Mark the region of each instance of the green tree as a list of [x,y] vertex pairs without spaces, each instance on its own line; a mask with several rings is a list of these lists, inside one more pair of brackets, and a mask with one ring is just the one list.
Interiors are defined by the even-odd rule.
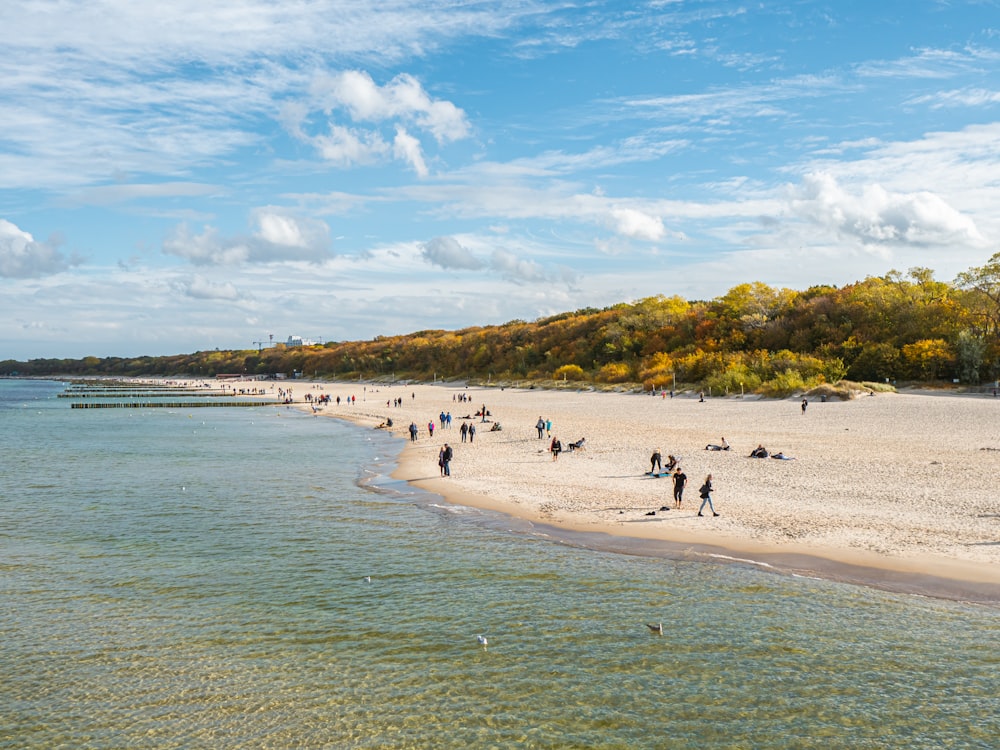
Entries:
[[983,338],[967,328],[959,333],[955,342],[955,348],[958,376],[964,383],[979,383],[980,368],[983,363],[983,358],[987,350],[987,345]]

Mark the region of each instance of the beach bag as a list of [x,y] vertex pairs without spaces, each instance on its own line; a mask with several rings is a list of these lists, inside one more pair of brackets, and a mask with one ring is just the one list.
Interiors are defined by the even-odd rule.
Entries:
[[699,492],[701,498],[705,498],[709,496],[711,490],[707,482],[700,487]]

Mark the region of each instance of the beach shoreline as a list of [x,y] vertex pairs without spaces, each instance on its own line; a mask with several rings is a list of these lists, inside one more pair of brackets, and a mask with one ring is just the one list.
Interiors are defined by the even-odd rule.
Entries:
[[496,498],[469,492],[447,479],[426,476],[426,460],[408,458],[405,445],[392,476],[454,505],[465,506],[517,519],[530,525],[534,534],[554,542],[602,552],[668,559],[742,565],[775,574],[836,581],[894,592],[980,604],[1000,606],[1000,569],[978,563],[926,555],[898,558],[859,550],[811,547],[790,543],[783,545],[729,537],[722,539],[711,531],[676,531],[648,524],[644,529],[640,518],[614,525],[573,518],[555,520]]
[[[370,385],[362,383],[285,381],[299,408],[389,432],[403,442],[392,476],[452,503],[507,515],[528,522],[538,534],[562,543],[620,553],[751,565],[777,573],[844,581],[888,590],[993,605],[1000,604],[1000,501],[991,483],[1000,468],[1000,402],[990,398],[945,398],[923,394],[889,394],[801,406],[798,399],[667,397],[619,393],[429,385]],[[649,455],[655,449],[678,456],[689,479],[681,510],[673,508],[672,479],[650,477]],[[714,474],[714,503],[721,516],[698,516],[698,487],[707,473]],[[565,452],[555,461],[547,450],[554,435],[566,444],[586,436],[586,450]],[[749,451],[758,443],[796,458],[790,461],[748,458]],[[441,477],[436,456],[446,441],[455,452],[451,477]],[[539,440],[534,426],[539,416],[553,421],[552,433]],[[301,401],[309,393],[331,395],[331,403],[321,408]],[[473,443],[461,442],[461,423],[478,427]],[[725,435],[732,451],[707,451]],[[452,414],[451,428],[439,425],[442,412]],[[418,426],[418,440],[409,440],[410,422]]]

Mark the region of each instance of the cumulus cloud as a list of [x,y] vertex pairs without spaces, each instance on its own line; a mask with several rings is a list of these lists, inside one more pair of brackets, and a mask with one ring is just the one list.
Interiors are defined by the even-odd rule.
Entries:
[[394,155],[398,158],[405,161],[411,165],[420,177],[425,177],[429,173],[423,158],[421,146],[419,140],[408,134],[404,128],[397,126],[396,135],[394,142]]
[[465,270],[478,270],[484,267],[484,263],[480,260],[469,250],[452,237],[437,237],[424,244],[422,251],[422,255],[428,262],[446,269]]
[[[342,168],[373,163],[391,157],[407,163],[422,177],[428,174],[422,142],[413,131],[429,133],[439,145],[468,137],[471,129],[464,111],[450,102],[432,98],[413,75],[402,74],[380,87],[366,71],[348,70],[317,78],[312,86],[313,103],[284,108],[285,126],[297,137],[311,142],[325,161]],[[321,110],[329,120],[329,132],[310,137],[307,127],[313,107]],[[396,135],[389,142],[392,130]]]
[[794,193],[791,203],[793,213],[842,236],[850,236],[864,243],[889,244],[931,244],[963,241],[978,244],[984,240],[974,222],[954,208],[939,196],[926,190],[910,193],[891,192],[877,184],[865,185],[860,193],[851,193],[842,187],[833,176],[827,173],[813,173],[805,177],[802,184]]
[[615,223],[617,233],[636,239],[655,241],[662,239],[665,234],[665,230],[661,219],[634,209],[626,208],[616,208],[611,210],[611,216]]
[[60,241],[56,236],[45,242],[37,242],[30,233],[24,231],[9,221],[0,219],[0,277],[13,278],[37,278],[63,271],[82,262],[80,258],[66,256],[58,250]]
[[371,131],[361,131],[331,124],[330,133],[313,139],[316,147],[324,160],[340,167],[345,167],[375,163],[389,151],[389,147],[379,133]]
[[273,263],[293,261],[322,261],[331,256],[329,228],[323,221],[293,216],[276,209],[260,208],[251,213],[256,230],[248,236],[224,237],[215,227],[206,226],[200,234],[193,233],[186,224],[179,225],[163,243],[163,253],[186,259],[196,265],[237,265],[245,263]]
[[383,87],[378,86],[367,72],[351,70],[318,79],[314,85],[327,111],[337,108],[344,109],[355,122],[371,122],[376,123],[392,120],[411,121],[432,134],[439,143],[461,139],[470,134],[465,112],[450,102],[432,99],[414,77],[408,74],[400,74]]

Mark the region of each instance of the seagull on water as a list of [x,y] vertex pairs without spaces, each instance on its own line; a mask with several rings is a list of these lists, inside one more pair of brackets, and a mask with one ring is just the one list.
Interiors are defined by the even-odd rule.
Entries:
[[488,641],[486,636],[481,634],[477,636],[477,640],[481,645],[485,647],[488,645]]
[[371,583],[371,576],[366,576],[363,578],[363,582],[366,583]]
[[655,624],[651,624],[647,623],[647,627],[651,630],[650,631],[658,635],[663,635],[663,629],[662,622],[660,622]]

